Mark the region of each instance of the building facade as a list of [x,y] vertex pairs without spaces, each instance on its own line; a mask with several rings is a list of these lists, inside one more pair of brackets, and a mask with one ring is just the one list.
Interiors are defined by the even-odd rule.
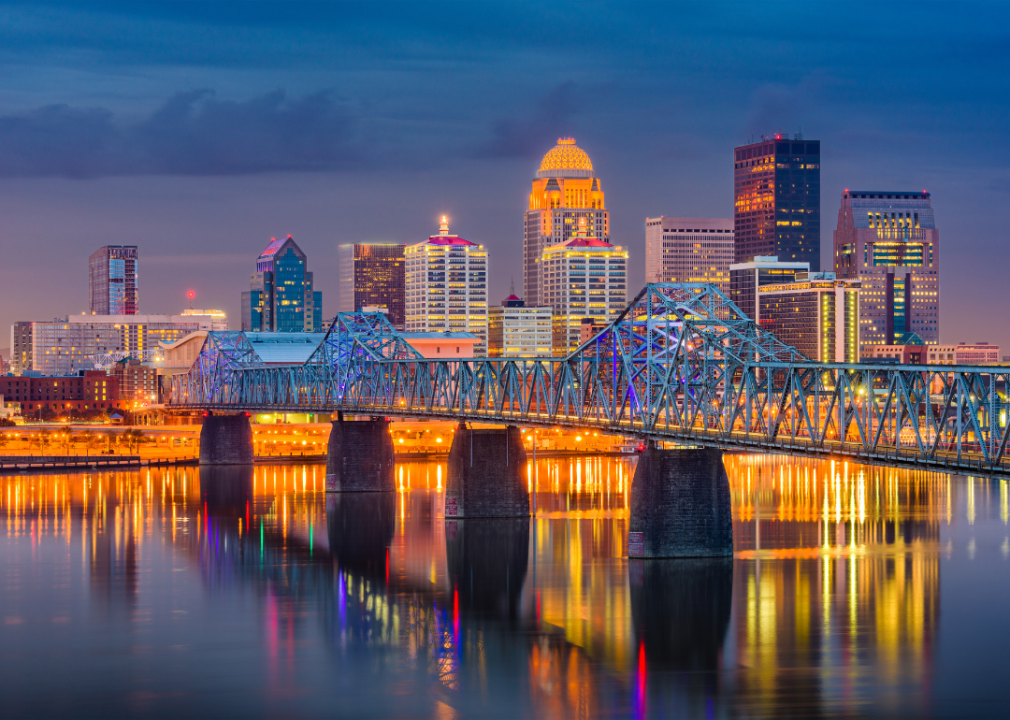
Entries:
[[[967,365],[971,366],[1000,364],[1000,346],[987,343],[960,343],[956,345],[926,345],[924,341],[915,334],[911,333],[902,338],[895,345],[864,345],[862,357],[864,361],[883,359],[898,363],[913,364]],[[1003,357],[1003,364],[1009,358]]]
[[124,358],[113,365],[109,374],[116,379],[120,398],[128,409],[133,409],[141,407],[157,402],[158,396],[158,368],[150,364],[143,363],[139,360],[131,358]]
[[780,262],[776,256],[758,256],[751,261],[730,265],[730,288],[729,297],[747,317],[758,323],[760,308],[757,302],[758,289],[762,286],[792,282],[796,279],[797,274],[809,272],[809,265],[805,262]]
[[256,272],[251,275],[250,291],[242,293],[242,330],[257,332],[322,332],[322,309],[321,292],[313,291],[313,274],[307,270],[307,257],[290,236],[284,239],[273,238],[257,259]]
[[139,291],[138,250],[137,246],[117,246],[109,245],[101,248],[89,257],[89,303],[90,313],[94,315],[134,315],[139,313]]
[[529,208],[525,215],[523,255],[523,293],[525,302],[532,307],[546,305],[543,295],[540,264],[544,251],[551,246],[561,244],[575,236],[580,222],[584,221],[590,235],[609,243],[610,236],[609,217],[599,179],[595,176],[592,163],[588,155],[575,145],[573,138],[562,138],[543,158],[529,195]]
[[553,355],[565,356],[580,345],[582,320],[589,318],[598,323],[607,324],[615,320],[627,304],[627,251],[622,247],[588,235],[586,218],[581,218],[576,236],[569,240],[544,249],[541,261],[543,292],[543,304],[553,309]]
[[940,247],[930,197],[928,192],[845,191],[842,195],[837,227],[834,233],[834,269],[839,278],[859,280],[862,284],[860,337],[864,346],[895,344],[905,333],[916,333],[928,346],[939,343]]
[[474,355],[485,356],[487,349],[488,316],[487,287],[488,253],[484,246],[449,233],[447,218],[442,217],[440,227],[440,232],[419,243],[407,246],[405,250],[406,304],[405,324],[407,332],[468,332],[478,336],[479,342],[474,348]]
[[755,143],[735,148],[734,194],[735,262],[747,262],[758,256],[777,256],[780,261],[808,263],[811,271],[820,271],[820,142],[776,136]]
[[859,280],[838,280],[833,273],[800,273],[795,282],[761,286],[758,293],[760,327],[772,333],[781,341],[798,349],[814,362],[860,362],[859,326],[860,290]]
[[489,357],[527,357],[548,356],[552,355],[552,310],[551,306],[527,307],[523,300],[511,293],[500,305],[489,308],[488,351]]
[[729,295],[730,285],[729,266],[734,263],[734,221],[730,219],[702,218],[660,217],[646,219],[646,283],[711,283]]
[[6,400],[19,403],[25,417],[51,409],[58,414],[62,412],[107,411],[122,409],[118,381],[102,371],[90,370],[71,375],[40,377],[8,376],[0,377],[0,393]]
[[386,310],[387,318],[396,329],[405,330],[405,245],[389,243],[354,243],[341,245],[338,249],[339,312],[356,312],[365,307],[380,307]]
[[33,369],[32,332],[32,321],[17,321],[11,327],[11,372],[16,375]]

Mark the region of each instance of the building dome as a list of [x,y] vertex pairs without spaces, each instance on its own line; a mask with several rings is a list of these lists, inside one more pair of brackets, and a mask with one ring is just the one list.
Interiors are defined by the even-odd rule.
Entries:
[[556,177],[569,178],[590,178],[594,176],[592,163],[588,155],[580,148],[576,146],[574,138],[559,138],[557,144],[544,156],[537,174],[538,178]]

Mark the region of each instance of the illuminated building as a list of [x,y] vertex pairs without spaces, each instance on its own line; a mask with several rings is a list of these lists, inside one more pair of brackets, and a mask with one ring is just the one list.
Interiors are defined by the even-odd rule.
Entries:
[[32,321],[17,321],[11,327],[11,372],[17,375],[33,369],[32,364],[33,359],[32,344]]
[[355,312],[367,307],[379,307],[387,310],[387,318],[396,329],[403,330],[405,325],[405,245],[389,243],[354,243],[341,245],[338,249],[339,312]]
[[599,179],[595,176],[591,160],[585,152],[576,146],[573,138],[563,138],[544,156],[532,185],[524,227],[523,284],[524,299],[531,307],[546,305],[543,295],[540,264],[544,252],[548,247],[560,244],[575,236],[580,220],[584,220],[590,235],[609,242],[609,217]]
[[91,315],[136,315],[139,311],[138,262],[138,246],[117,246],[109,245],[101,248],[89,257],[89,304]]
[[730,289],[730,278],[729,267],[734,261],[734,223],[732,219],[662,217],[646,219],[646,281],[652,283],[709,283],[717,285],[727,295]]
[[120,397],[129,404],[144,405],[157,402],[158,392],[158,368],[152,365],[143,363],[139,360],[131,358],[124,358],[113,365],[109,374],[117,380]]
[[197,309],[189,308],[182,311],[181,316],[185,318],[198,318],[202,325],[209,322],[210,330],[217,331],[225,331],[229,330],[227,316],[224,311],[213,309]]
[[543,295],[543,305],[553,307],[553,354],[563,356],[578,347],[581,334],[581,326],[585,317],[604,325],[613,322],[626,306],[626,269],[628,253],[625,249],[587,234],[587,218],[580,218],[575,237],[544,249],[541,260]]
[[474,350],[475,356],[485,356],[487,347],[487,276],[488,254],[485,247],[449,233],[447,218],[442,217],[439,234],[430,236],[427,240],[405,247],[406,273],[406,332],[470,332],[481,340]]
[[758,323],[760,307],[757,304],[757,289],[765,285],[793,282],[799,272],[810,272],[809,264],[805,262],[779,262],[776,256],[759,256],[748,262],[731,265],[729,270],[730,278],[730,288],[729,297],[746,316]]
[[906,364],[970,365],[1000,365],[1000,346],[983,342],[970,344],[962,343],[955,345],[927,345],[916,333],[908,333],[892,345],[873,345],[863,346],[862,359],[884,359]]
[[57,413],[64,411],[109,410],[122,408],[119,392],[119,381],[102,371],[86,370],[76,374],[62,374],[58,376],[35,377],[9,376],[0,377],[0,394],[7,399],[21,404],[23,414],[28,415],[50,409]]
[[467,332],[455,331],[453,332],[406,332],[402,333],[403,338],[424,358],[471,358],[475,356],[474,350],[481,340],[477,335]]
[[858,280],[837,280],[834,273],[799,273],[794,282],[762,286],[758,290],[759,322],[762,329],[772,332],[779,340],[798,349],[815,362],[860,362],[859,326],[860,288]]
[[799,135],[793,141],[779,135],[752,144],[736,148],[734,182],[735,259],[737,263],[747,262],[758,256],[777,256],[782,262],[805,262],[813,272],[820,270],[820,141],[803,141]]
[[522,299],[518,298],[513,292],[498,306],[489,307],[489,333],[488,340],[490,357],[524,357],[549,356],[552,352],[552,310],[551,306],[527,307]]
[[885,192],[844,190],[834,237],[834,268],[839,278],[860,279],[862,287],[860,336],[863,345],[893,345],[905,333],[916,333],[928,346],[939,343],[939,233],[936,228],[929,192]]
[[322,328],[322,309],[321,292],[313,291],[313,274],[307,271],[307,257],[289,235],[286,239],[273,238],[257,259],[256,272],[251,275],[250,291],[242,293],[242,330],[265,332],[320,332]]

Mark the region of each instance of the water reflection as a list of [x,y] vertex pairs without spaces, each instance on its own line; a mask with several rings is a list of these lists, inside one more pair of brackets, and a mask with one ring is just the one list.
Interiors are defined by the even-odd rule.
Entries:
[[[397,493],[325,496],[322,465],[192,468],[0,478],[0,501],[6,525],[0,645],[20,652],[0,655],[0,669],[16,689],[9,711],[60,714],[59,698],[48,691],[47,676],[68,677],[65,693],[92,699],[97,709],[118,714],[183,714],[194,700],[179,688],[203,687],[214,677],[214,692],[200,697],[204,714],[318,714],[339,706],[341,714],[383,716],[780,716],[929,714],[939,703],[941,564],[957,555],[960,565],[1010,556],[1007,483],[826,462],[740,456],[726,458],[734,505],[734,560],[627,561],[627,499],[634,461],[606,458],[540,460],[528,470],[538,516],[527,521],[443,520],[444,464],[420,463],[397,466]],[[79,660],[63,651],[69,641],[94,658],[93,673],[80,674]],[[958,602],[965,575],[944,593]],[[139,663],[136,674],[117,672],[123,662]],[[945,615],[945,628],[962,619]]]

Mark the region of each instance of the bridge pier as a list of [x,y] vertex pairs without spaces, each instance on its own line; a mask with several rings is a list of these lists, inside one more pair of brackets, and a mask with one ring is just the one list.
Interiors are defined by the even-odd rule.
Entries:
[[375,418],[363,421],[344,421],[342,414],[338,414],[338,419],[332,422],[328,446],[326,478],[326,492],[395,492],[395,455],[388,420],[384,418]]
[[519,429],[515,426],[509,426],[505,429],[469,429],[461,422],[456,429],[449,455],[445,501],[445,518],[490,518],[529,517],[530,505],[526,476],[526,454]]
[[228,415],[208,412],[203,421],[200,434],[200,448],[199,461],[201,465],[240,465],[253,463],[254,453],[251,425],[248,413],[241,413]]
[[631,489],[629,532],[629,558],[719,557],[733,555],[732,521],[728,478],[722,460],[722,451],[713,449],[684,449],[666,450],[656,449],[650,441],[638,462]]

